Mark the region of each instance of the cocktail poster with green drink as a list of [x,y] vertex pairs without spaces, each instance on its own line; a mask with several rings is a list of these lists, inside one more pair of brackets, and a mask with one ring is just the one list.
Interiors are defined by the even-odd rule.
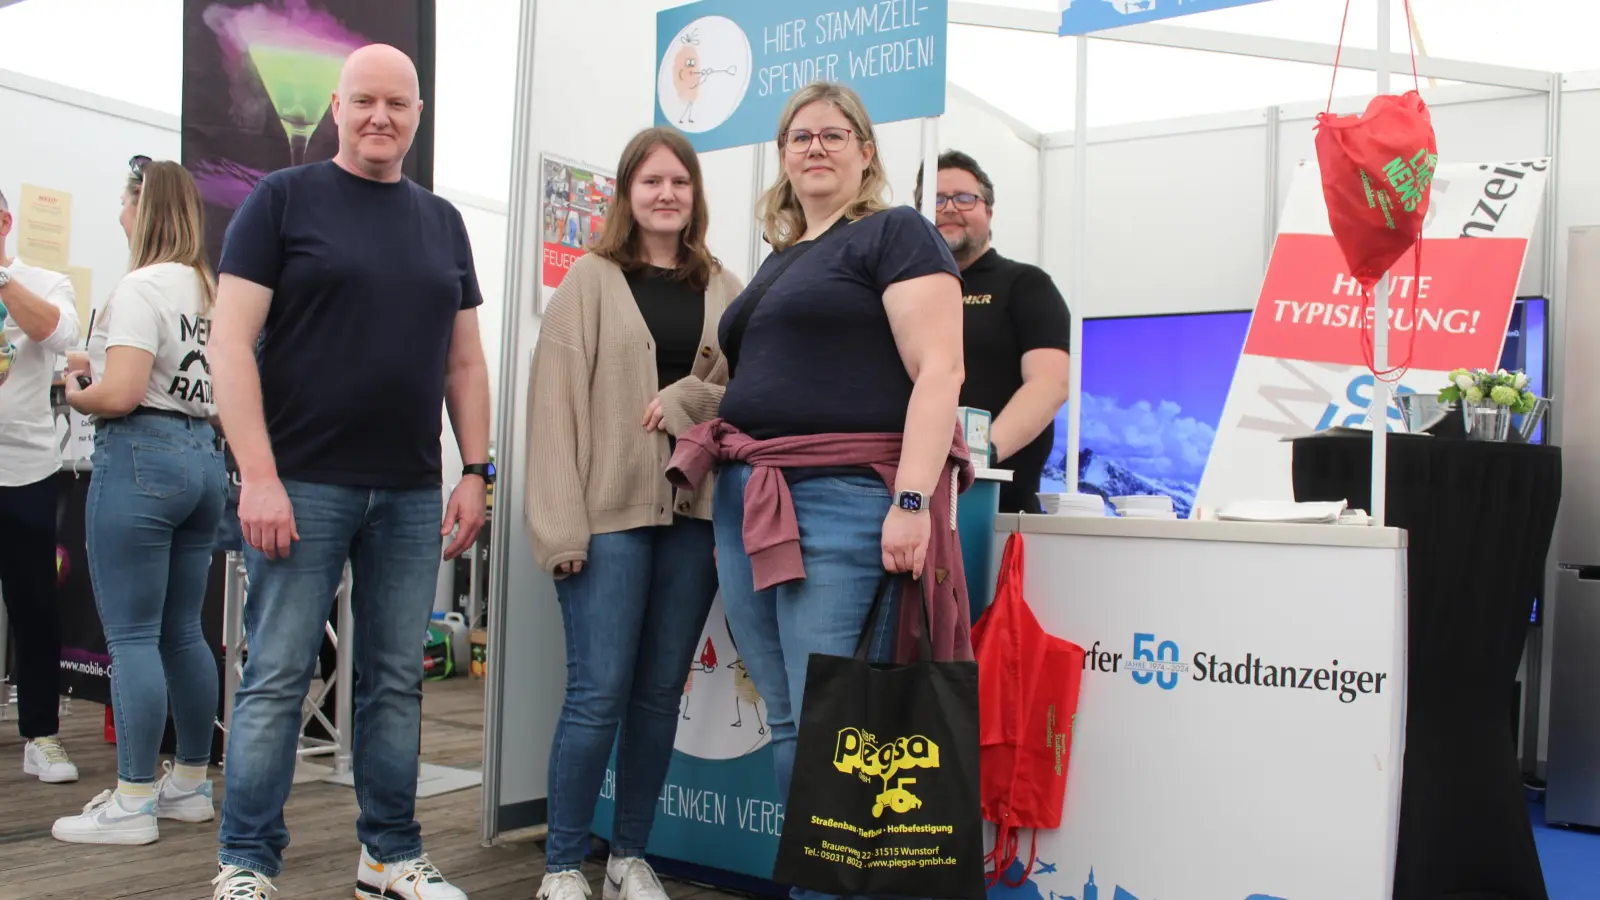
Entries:
[[430,189],[432,179],[435,0],[184,0],[184,87],[182,125],[182,162],[196,178],[207,206],[207,236],[213,262],[219,257],[223,234],[233,212],[267,172],[331,159],[337,149],[337,131],[330,114],[331,102],[345,58],[354,50],[369,43],[386,43],[403,50],[417,63],[422,88],[423,118],[405,165],[406,176]]

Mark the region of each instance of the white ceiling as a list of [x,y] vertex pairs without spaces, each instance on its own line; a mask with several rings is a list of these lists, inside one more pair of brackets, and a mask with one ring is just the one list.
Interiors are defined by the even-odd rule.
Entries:
[[[174,114],[181,102],[181,0],[32,0],[7,6],[0,0],[0,34],[6,35],[3,68]],[[1094,127],[1308,101],[1327,96],[1331,71],[1327,67],[1104,41],[1091,41],[1088,115]],[[445,0],[439,3],[438,149],[439,183],[492,197],[504,197],[514,90],[518,0]],[[1600,3],[1595,0],[1411,0],[1426,52],[1436,57],[1552,71],[1581,71],[1600,66],[1593,42],[1600,31]],[[1069,130],[1074,120],[1075,42],[1050,35],[957,25],[950,28],[949,78],[1040,132]],[[1274,0],[1167,21],[1178,26],[1335,44],[1346,0]],[[1376,46],[1376,0],[1351,0],[1346,45],[1367,48]],[[1341,71],[1339,95],[1371,94],[1376,88],[1371,73]],[[1393,0],[1392,42],[1397,51],[1408,46],[1403,1]],[[1055,11],[1058,0],[975,0],[988,5]],[[35,40],[36,35],[70,35],[65,40]],[[661,0],[660,7],[679,5],[683,0]]]

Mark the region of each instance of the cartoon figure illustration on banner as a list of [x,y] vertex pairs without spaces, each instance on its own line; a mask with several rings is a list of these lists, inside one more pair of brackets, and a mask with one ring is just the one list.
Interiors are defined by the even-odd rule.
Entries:
[[714,644],[709,636],[705,641],[699,658],[691,663],[685,686],[683,698],[682,718],[687,720],[691,718],[688,714],[689,701],[693,688],[694,676],[697,671],[704,674],[714,672],[717,667],[717,657]]
[[712,130],[727,121],[741,104],[749,87],[752,56],[749,40],[737,24],[723,16],[707,16],[690,23],[668,45],[662,59],[658,85],[658,99],[662,112],[682,130],[695,133]]
[[734,671],[735,683],[735,696],[736,720],[731,727],[742,727],[742,705],[748,703],[756,713],[759,735],[765,735],[766,731],[760,694],[748,672],[741,656],[728,665]]
[[700,56],[698,32],[691,32],[681,38],[682,43],[676,55],[676,67],[675,84],[677,96],[685,104],[684,111],[677,120],[680,125],[694,122],[693,113],[695,101],[699,99],[700,88],[710,76],[717,74],[737,75],[738,65],[732,65],[725,69],[704,68]]

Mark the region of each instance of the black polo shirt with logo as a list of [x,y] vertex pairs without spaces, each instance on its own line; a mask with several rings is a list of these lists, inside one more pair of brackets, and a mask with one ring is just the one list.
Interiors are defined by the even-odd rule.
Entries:
[[[1070,352],[1070,314],[1064,300],[1050,276],[1036,266],[1010,260],[991,249],[962,272],[965,292],[964,348],[966,377],[960,400],[962,406],[988,410],[996,419],[1023,383],[1020,363],[1024,354],[1037,349],[1055,349]],[[1037,496],[1041,475],[1054,443],[1055,429],[1053,421],[1033,442],[996,466],[1013,471],[1013,482],[1002,485],[1000,507],[1001,512],[1042,512]]]

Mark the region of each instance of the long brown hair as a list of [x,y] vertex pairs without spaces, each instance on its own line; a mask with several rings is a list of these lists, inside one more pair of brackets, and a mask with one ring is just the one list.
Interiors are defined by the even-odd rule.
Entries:
[[151,161],[129,176],[128,193],[137,200],[137,213],[130,241],[130,271],[162,263],[178,263],[194,269],[202,284],[202,311],[208,313],[216,299],[216,283],[207,255],[203,222],[203,208],[200,193],[191,175],[179,163],[168,161]]
[[757,213],[766,241],[778,252],[798,242],[807,230],[804,212],[784,165],[787,149],[784,145],[784,137],[800,110],[814,102],[824,102],[841,111],[863,144],[872,145],[873,153],[856,196],[845,206],[844,217],[852,221],[888,209],[889,182],[870,118],[858,94],[843,83],[818,81],[801,88],[793,94],[781,114],[777,134],[778,178],[757,203]]
[[722,267],[707,246],[709,215],[701,167],[695,150],[680,132],[670,127],[653,127],[640,132],[632,138],[622,153],[616,181],[616,193],[607,215],[602,233],[592,252],[618,265],[626,271],[638,271],[648,265],[631,207],[631,190],[639,170],[656,146],[663,146],[672,152],[688,171],[691,180],[693,200],[688,222],[681,232],[677,267],[673,271],[672,278],[686,282],[697,290],[705,290],[711,278]]

